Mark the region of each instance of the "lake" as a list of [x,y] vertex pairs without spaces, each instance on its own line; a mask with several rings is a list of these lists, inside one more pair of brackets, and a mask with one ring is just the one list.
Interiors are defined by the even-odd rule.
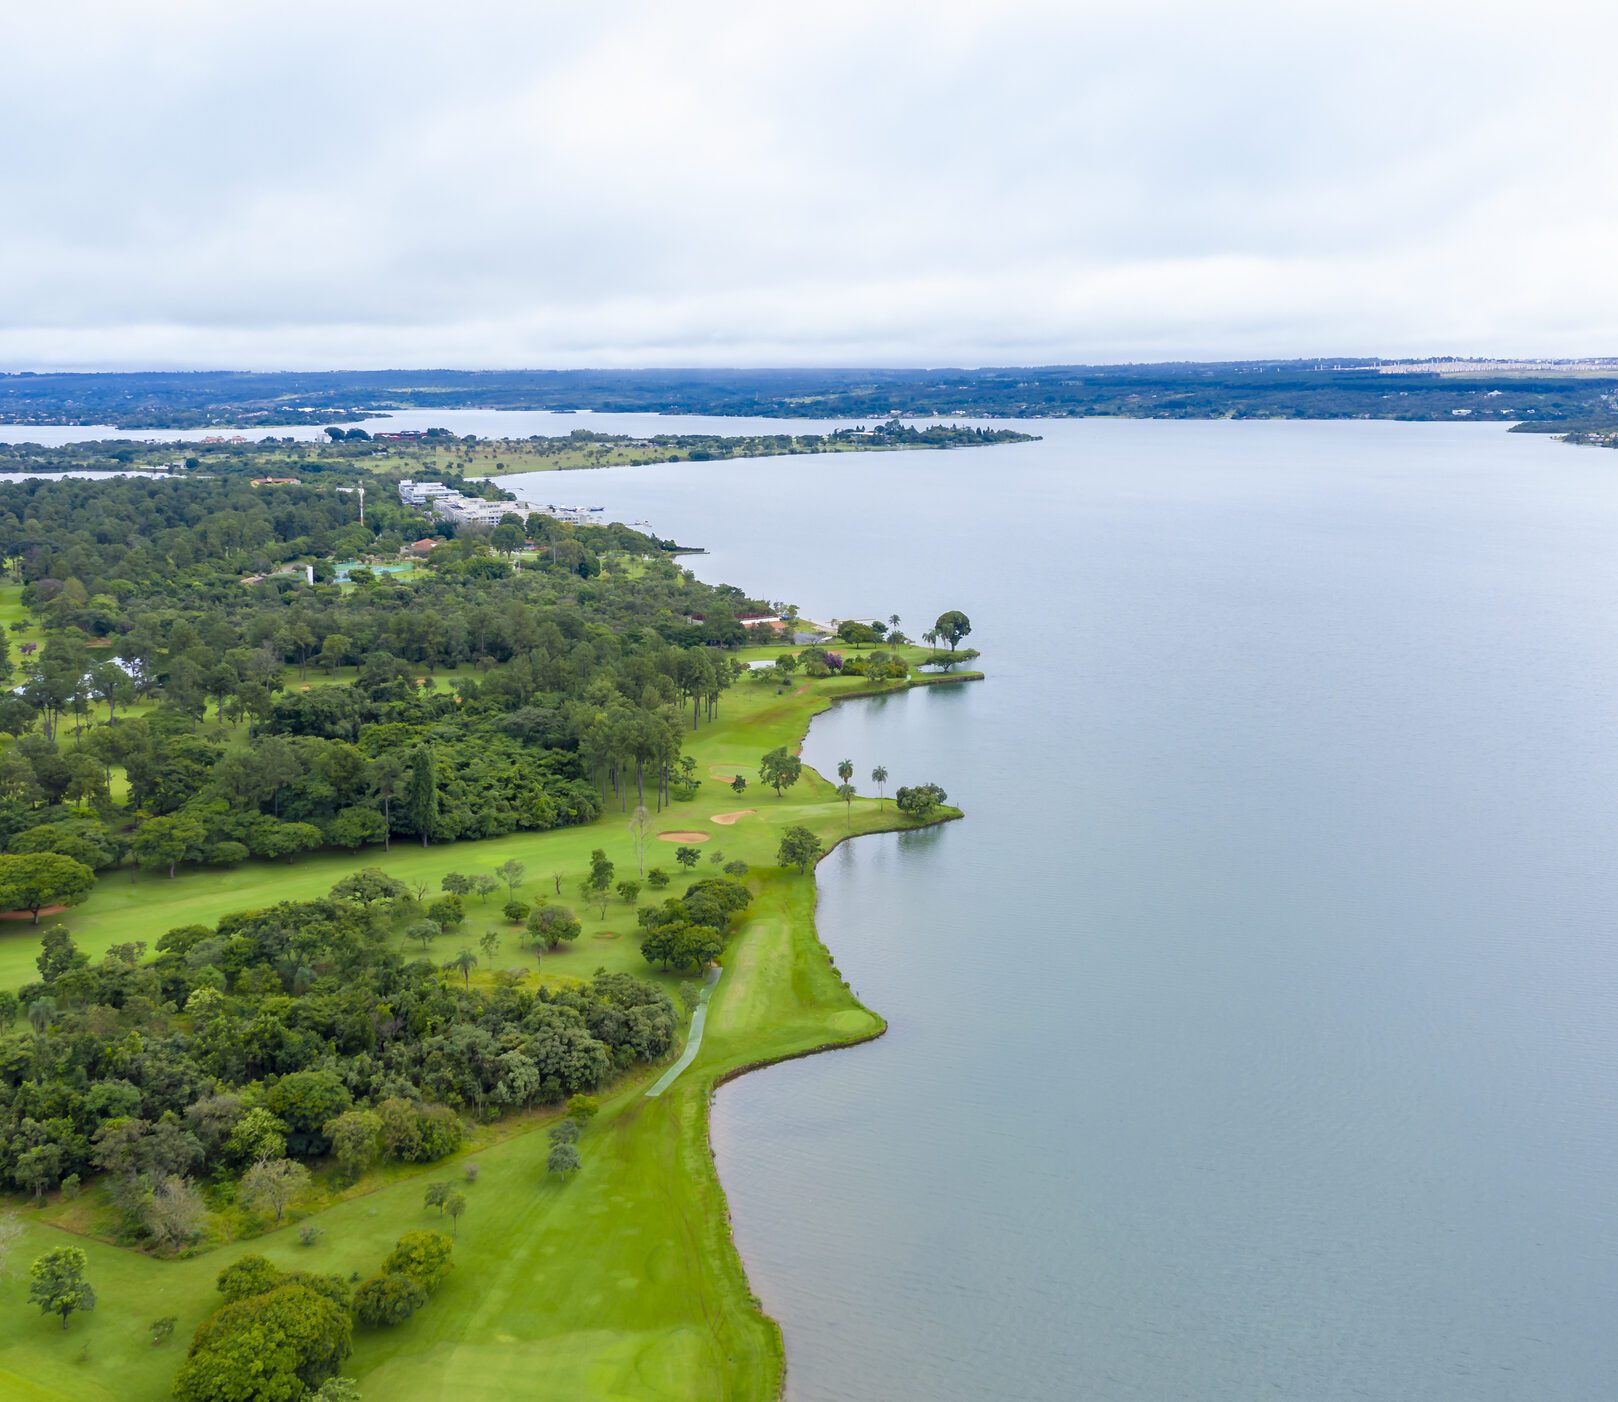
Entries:
[[[386,416],[343,421],[338,427],[360,427],[371,433],[413,431],[442,426],[458,435],[474,435],[481,438],[511,438],[566,435],[577,430],[629,435],[726,433],[735,434],[822,433],[857,421],[853,420],[793,419],[628,413],[469,409],[465,410],[396,410]],[[31,443],[54,446],[87,441],[110,440],[181,443],[239,436],[246,439],[288,438],[303,442],[324,441],[327,437],[323,426],[297,425],[179,429],[120,429],[110,425],[29,425],[0,422],[0,443]],[[962,419],[944,419],[937,422],[976,422]]]
[[1618,1375],[1618,549],[1618,455],[1465,424],[1078,421],[1038,424],[1043,443],[981,449],[659,466],[594,474],[589,498],[711,552],[693,567],[819,616],[900,615],[913,634],[951,606],[971,614],[989,681],[843,706],[815,723],[805,753],[824,773],[848,755],[862,781],[880,761],[899,783],[938,780],[968,816],[944,829],[846,844],[820,867],[820,930],[859,994],[892,1021],[882,1041],[749,1075],[719,1093],[713,1131],[741,1251],[763,1303],[784,1325],[794,1402],[1016,1399],[1542,1402],[1611,1398]]

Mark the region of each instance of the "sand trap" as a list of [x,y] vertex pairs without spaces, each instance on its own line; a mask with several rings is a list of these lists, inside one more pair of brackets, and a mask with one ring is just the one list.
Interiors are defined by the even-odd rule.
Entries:
[[712,821],[718,824],[728,826],[734,824],[744,817],[754,815],[757,810],[747,809],[712,815]]
[[613,940],[619,937],[616,932],[608,931],[601,931],[594,934],[592,938],[596,940]]
[[[28,909],[19,910],[0,913],[0,920],[9,921],[24,921],[33,922],[34,916]],[[57,904],[52,904],[41,907],[39,914],[41,918],[51,917],[65,913],[68,909],[67,905]]]
[[704,831],[690,830],[684,831],[671,831],[658,834],[658,840],[686,844],[696,844],[709,840],[710,834]]

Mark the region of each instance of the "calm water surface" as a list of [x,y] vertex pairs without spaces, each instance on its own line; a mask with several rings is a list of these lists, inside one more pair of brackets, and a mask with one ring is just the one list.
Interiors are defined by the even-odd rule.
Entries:
[[[491,438],[565,435],[581,429],[604,433],[629,434],[725,433],[737,434],[816,433],[854,421],[845,420],[784,420],[777,418],[718,418],[709,416],[638,413],[561,413],[552,411],[472,410],[400,410],[383,417],[344,421],[339,427],[361,427],[372,433],[447,428],[457,434]],[[326,440],[324,426],[293,425],[244,428],[214,427],[187,429],[121,429],[108,425],[25,425],[0,423],[0,443],[32,443],[54,446],[84,441],[119,440],[181,443],[240,436],[247,439],[290,438],[304,442]]]
[[937,779],[969,814],[944,830],[848,844],[820,868],[820,929],[859,993],[893,1024],[881,1042],[748,1076],[719,1095],[714,1132],[740,1247],[766,1307],[784,1323],[794,1402],[1011,1399],[1590,1400],[1618,1396],[1618,550],[1618,456],[1472,425],[1047,423],[1043,444],[991,449],[643,468],[593,476],[591,499],[714,551],[697,569],[824,616],[900,613],[912,632],[948,606],[972,615],[990,681],[840,707],[813,727],[806,754],[819,768],[886,763],[897,783]]

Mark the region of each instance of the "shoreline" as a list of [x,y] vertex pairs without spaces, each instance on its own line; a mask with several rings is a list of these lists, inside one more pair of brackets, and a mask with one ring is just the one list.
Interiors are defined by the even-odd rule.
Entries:
[[[745,1257],[736,1241],[732,1211],[719,1169],[718,1149],[714,1141],[712,1111],[719,1090],[744,1076],[806,1058],[848,1050],[879,1040],[891,1029],[887,1018],[855,996],[818,928],[819,888],[816,875],[813,903],[805,931],[852,1005],[872,1018],[876,1025],[867,1031],[831,1038],[816,1045],[756,1058],[718,1071],[706,1085],[702,1111],[704,1149],[713,1183],[719,1195],[726,1239],[741,1269],[749,1303],[771,1334],[779,1370],[772,1396],[779,1402],[785,1397],[788,1367],[782,1323],[766,1309],[754,1287]],[[936,685],[986,680],[982,671],[956,674],[919,676],[907,680],[902,686],[878,686],[829,698],[827,705],[814,711],[793,750],[800,753],[816,718],[840,704]],[[965,812],[955,808],[924,822],[842,834],[816,858],[815,869],[843,844],[864,837],[931,828],[965,819]]]

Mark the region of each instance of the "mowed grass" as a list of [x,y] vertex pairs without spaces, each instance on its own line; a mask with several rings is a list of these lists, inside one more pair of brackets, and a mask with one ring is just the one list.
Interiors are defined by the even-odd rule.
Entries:
[[[25,1305],[27,1261],[70,1238],[18,1203],[25,1230],[0,1291],[0,1397],[132,1402],[165,1398],[192,1331],[218,1302],[213,1283],[220,1269],[245,1251],[260,1251],[286,1266],[369,1275],[402,1232],[439,1223],[421,1201],[425,1184],[480,1164],[456,1245],[456,1271],[427,1308],[398,1330],[360,1330],[349,1367],[366,1396],[393,1399],[763,1399],[777,1396],[784,1366],[779,1330],[754,1301],[729,1234],[727,1211],[707,1142],[708,1103],[717,1081],[747,1066],[877,1034],[884,1024],[850,995],[813,931],[814,879],[773,866],[781,829],[803,822],[827,842],[895,825],[894,807],[860,798],[848,812],[827,779],[811,771],[782,799],[757,784],[758,757],[769,747],[798,744],[812,713],[867,686],[853,677],[778,688],[744,680],[725,695],[719,717],[687,743],[706,781],[695,800],[665,809],[657,828],[707,830],[705,849],[748,860],[756,901],[727,950],[699,1056],[660,1099],[643,1097],[660,1068],[649,1068],[615,1091],[580,1144],[584,1169],[565,1185],[546,1177],[544,1123],[312,1215],[323,1235],[312,1248],[299,1245],[296,1226],[172,1263],[82,1238],[101,1304],[65,1331]],[[604,922],[572,894],[593,847],[604,847],[625,876],[637,867],[625,814],[615,811],[582,829],[423,849],[418,846],[165,879],[113,877],[67,923],[90,952],[255,904],[321,893],[353,866],[374,863],[407,880],[489,869],[511,855],[529,864],[530,890],[562,870],[565,897],[587,924],[575,949],[543,959],[545,975],[588,974],[598,965],[648,970],[638,951],[633,912],[615,898]],[[6,983],[29,979],[38,932],[21,925],[3,934]],[[147,1329],[163,1314],[179,1319],[174,1340],[154,1348]],[[651,841],[646,859],[675,873],[674,844]],[[750,780],[740,801],[714,775],[739,772]],[[758,812],[726,828],[712,817],[746,807]],[[497,964],[521,964],[532,955],[507,946]],[[486,922],[474,897],[467,944]],[[463,941],[446,937],[433,956],[446,959]]]

